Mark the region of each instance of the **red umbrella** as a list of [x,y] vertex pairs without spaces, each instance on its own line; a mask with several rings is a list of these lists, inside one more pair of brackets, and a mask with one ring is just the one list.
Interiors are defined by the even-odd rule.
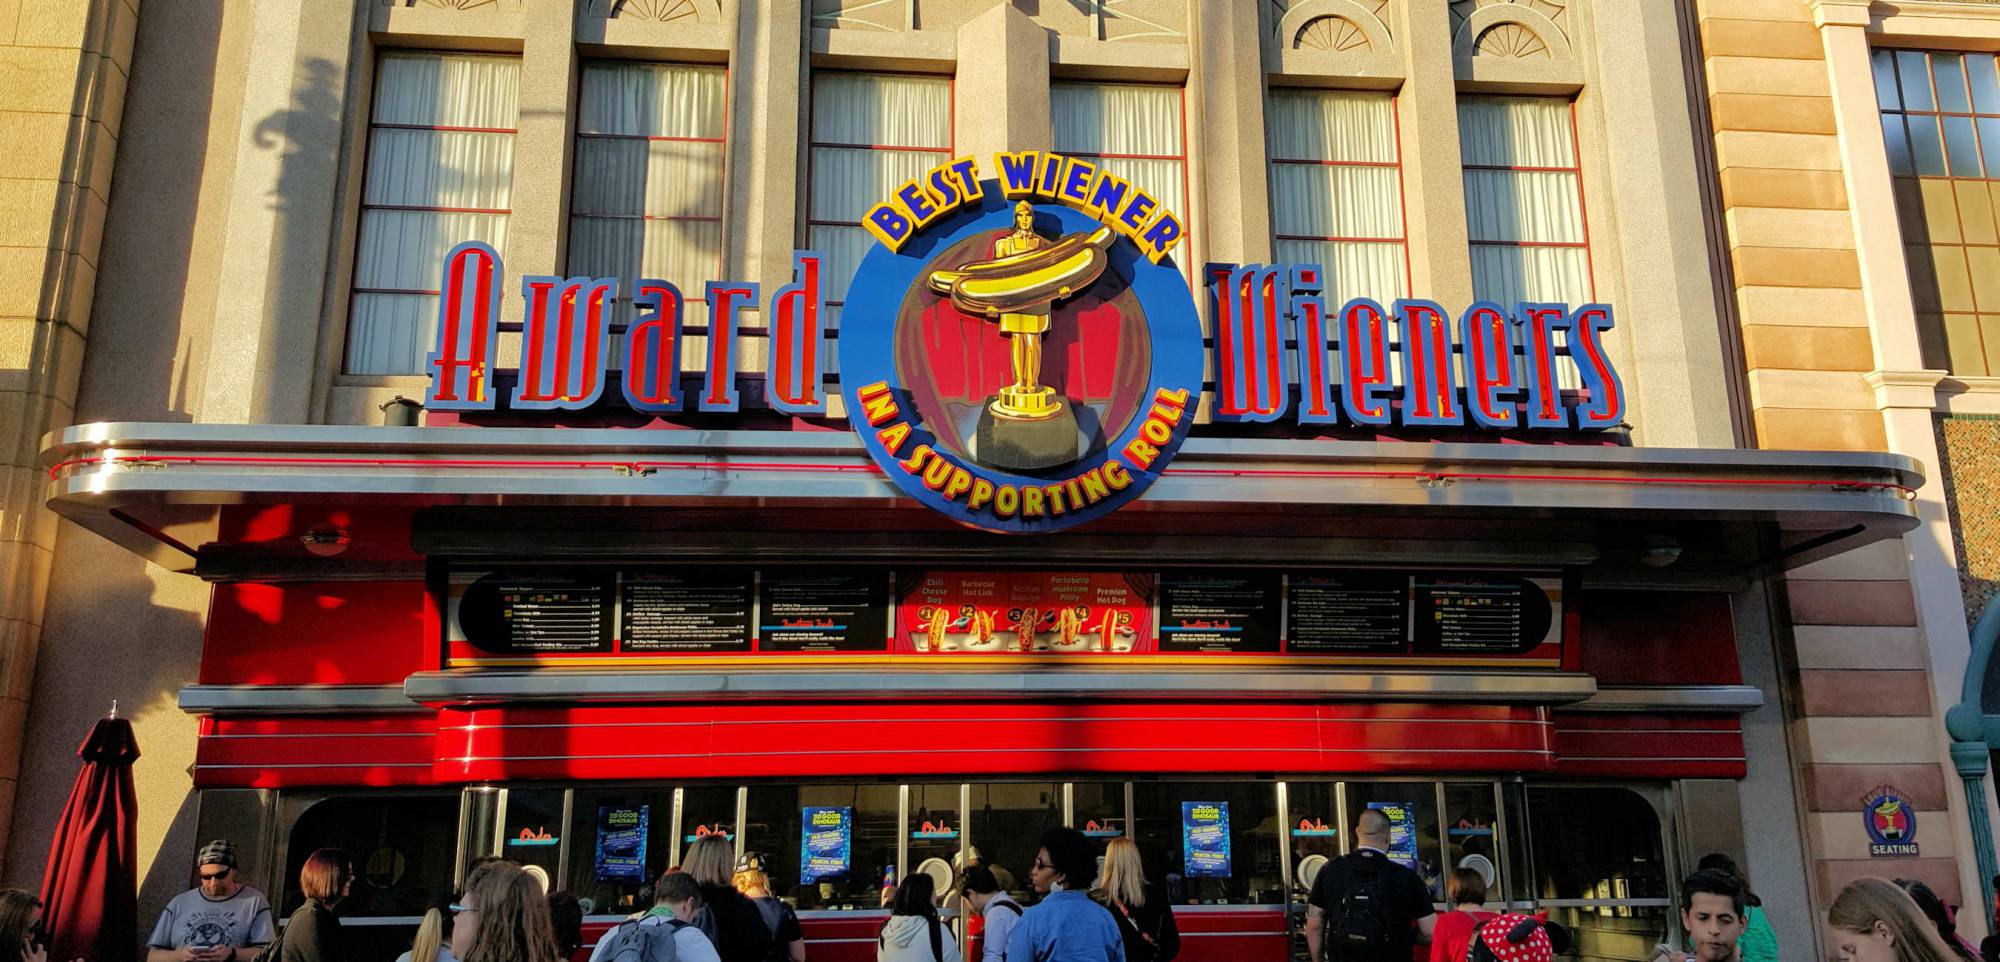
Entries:
[[44,928],[50,936],[49,960],[132,958],[138,942],[136,886],[136,801],[131,764],[140,756],[130,723],[117,717],[115,702],[110,716],[97,722],[77,753],[84,761],[54,834],[41,889]]

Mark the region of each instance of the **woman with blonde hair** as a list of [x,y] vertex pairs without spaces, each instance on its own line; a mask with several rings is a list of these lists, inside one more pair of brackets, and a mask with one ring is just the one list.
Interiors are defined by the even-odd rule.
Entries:
[[452,952],[460,962],[551,962],[559,957],[547,902],[536,880],[513,862],[495,862],[467,879],[467,889],[459,901],[452,939]]
[[773,895],[768,875],[761,867],[761,861],[753,855],[738,861],[732,880],[733,887],[757,908],[773,940],[770,957],[773,962],[806,962],[806,945],[796,912],[788,905]]
[[1829,910],[1829,922],[1835,931],[1841,962],[1957,962],[1957,955],[1948,947],[1914,900],[1891,880],[1875,877],[1863,877],[1850,882],[1838,895]]
[[1127,962],[1171,962],[1178,954],[1180,939],[1171,907],[1156,887],[1146,880],[1138,847],[1131,839],[1122,837],[1110,840],[1092,896],[1112,911],[1123,937]]
[[410,950],[399,956],[397,962],[457,962],[450,949],[454,921],[451,908],[455,901],[449,893],[433,899],[421,921]]
[[698,883],[702,906],[694,922],[713,941],[722,962],[771,962],[772,933],[766,926],[762,913],[732,885],[734,849],[727,837],[718,833],[699,837],[683,854],[682,869]]

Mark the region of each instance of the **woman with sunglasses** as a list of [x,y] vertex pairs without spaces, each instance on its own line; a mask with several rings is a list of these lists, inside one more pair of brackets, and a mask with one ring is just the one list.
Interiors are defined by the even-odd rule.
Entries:
[[461,962],[557,962],[560,952],[555,939],[547,899],[536,880],[515,863],[503,861],[490,864],[467,878],[466,891],[459,901],[451,941],[452,953]]
[[18,889],[0,889],[0,946],[16,947],[13,955],[6,949],[0,949],[0,962],[47,962],[47,950],[40,940],[39,930],[42,917],[42,902],[32,893]]

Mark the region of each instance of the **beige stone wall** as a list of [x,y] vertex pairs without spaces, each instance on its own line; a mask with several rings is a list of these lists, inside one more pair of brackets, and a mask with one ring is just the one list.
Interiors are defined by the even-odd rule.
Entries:
[[[1816,925],[1837,889],[1856,876],[1888,874],[1925,879],[1951,902],[1980,903],[1960,783],[1950,768],[1941,714],[1956,699],[1967,650],[1931,415],[1939,372],[1923,370],[1868,64],[1873,19],[1866,0],[1695,0],[1706,94],[1758,445],[1769,448],[1892,451],[1918,459],[1929,477],[1915,498],[1923,526],[1901,540],[1879,544],[1792,572],[1782,590],[1791,643],[1781,657],[1789,738],[1808,825]],[[1933,818],[1920,835],[1921,859],[1871,859],[1860,817],[1863,795],[1880,784],[1896,785]],[[1961,930],[1984,926],[1977,911],[1961,914]]]
[[[83,738],[87,725],[46,744],[24,740],[24,727],[49,614],[46,591],[58,540],[56,519],[41,504],[42,477],[37,466],[41,435],[72,423],[86,344],[92,337],[93,300],[138,12],[136,0],[33,0],[0,5],[0,443],[4,443],[4,461],[0,461],[0,825],[12,815],[24,755],[31,769],[46,755],[61,756]],[[64,780],[74,777],[76,765],[71,757]]]

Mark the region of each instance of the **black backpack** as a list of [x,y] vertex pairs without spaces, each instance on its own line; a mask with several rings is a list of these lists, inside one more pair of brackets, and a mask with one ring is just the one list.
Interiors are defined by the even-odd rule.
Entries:
[[1390,962],[1391,894],[1387,887],[1386,857],[1355,855],[1346,857],[1346,885],[1327,916],[1327,956],[1339,962]]
[[780,940],[780,932],[782,928],[785,908],[784,904],[775,898],[761,898],[750,900],[757,908],[764,923],[771,936],[771,950],[768,957],[772,962],[787,962],[790,956],[789,944]]

